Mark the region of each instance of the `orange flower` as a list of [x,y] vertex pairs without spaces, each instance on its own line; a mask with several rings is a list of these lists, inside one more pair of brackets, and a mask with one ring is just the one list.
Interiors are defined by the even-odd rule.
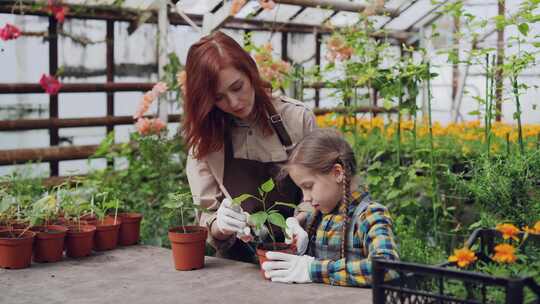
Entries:
[[515,255],[515,250],[516,250],[512,245],[506,244],[500,244],[496,246],[495,245],[494,251],[495,249],[495,255],[491,258],[495,261],[501,263],[513,263],[518,259]]
[[470,264],[476,261],[477,259],[474,252],[469,249],[465,247],[463,248],[454,250],[454,255],[450,256],[448,259],[449,262],[457,262],[458,267],[463,268],[467,267]]
[[512,224],[498,224],[496,227],[497,230],[502,233],[503,239],[506,240],[510,238],[511,238],[517,241],[519,240],[517,236],[517,235],[520,231],[517,227]]
[[230,15],[233,16],[237,14],[242,8],[246,3],[246,0],[233,0],[230,11]]

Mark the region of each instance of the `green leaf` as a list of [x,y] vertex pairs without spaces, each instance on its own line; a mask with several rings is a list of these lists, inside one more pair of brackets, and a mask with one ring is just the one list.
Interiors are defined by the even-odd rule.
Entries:
[[266,221],[268,217],[268,215],[266,212],[262,211],[249,215],[249,222],[254,224],[257,227],[261,227]]
[[526,23],[522,23],[518,25],[518,28],[521,34],[525,36],[527,36],[529,31],[529,25]]
[[274,182],[272,178],[271,178],[265,182],[261,185],[261,189],[265,192],[267,193],[273,190],[275,186]]
[[273,213],[268,216],[268,221],[271,223],[284,229],[286,228],[286,224],[284,216],[279,213]]
[[251,197],[253,197],[249,194],[243,194],[233,199],[233,204],[238,205],[240,204],[247,199]]

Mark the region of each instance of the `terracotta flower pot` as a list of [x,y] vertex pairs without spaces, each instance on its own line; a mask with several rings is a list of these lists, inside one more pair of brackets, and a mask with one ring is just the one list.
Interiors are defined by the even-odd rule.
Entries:
[[[207,228],[199,226],[185,226],[181,227],[169,228],[168,236],[171,243],[174,264],[176,270],[190,270],[199,269],[204,267],[205,245],[208,232]],[[188,233],[184,233],[184,228],[185,230]]]
[[96,230],[96,226],[86,225],[76,225],[68,227],[65,243],[66,251],[67,256],[75,258],[87,256],[91,254],[92,249],[94,241],[94,235]]
[[282,243],[276,242],[278,243],[267,243],[259,244],[256,249],[256,252],[259,262],[261,273],[264,279],[269,280],[266,276],[265,277],[264,271],[262,268],[262,264],[267,260],[266,256],[266,252],[270,251],[274,251],[292,254],[296,254],[296,248],[295,246],[290,244]]
[[88,225],[96,225],[97,221],[98,221],[95,215],[86,214],[86,215],[80,217],[81,223]]
[[15,230],[7,231],[5,230],[0,233],[0,268],[17,269],[29,267],[31,263],[33,241],[35,236],[35,233],[31,231],[26,231],[21,235],[24,230]]
[[68,228],[64,226],[54,225],[50,225],[46,226],[37,226],[30,229],[36,233],[33,260],[36,262],[56,262],[62,260],[65,238]]
[[121,223],[119,237],[119,245],[123,246],[127,246],[137,244],[140,238],[140,224],[143,216],[139,213],[119,213],[118,215],[121,219]]
[[103,221],[99,220],[96,225],[96,230],[94,238],[94,250],[98,251],[102,251],[109,250],[116,248],[118,243],[119,230],[121,225],[121,219],[117,218],[115,223],[114,218],[106,217]]

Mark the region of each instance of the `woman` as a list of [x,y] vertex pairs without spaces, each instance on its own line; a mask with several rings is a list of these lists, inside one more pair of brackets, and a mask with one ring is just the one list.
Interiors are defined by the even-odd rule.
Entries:
[[[200,214],[199,223],[209,229],[208,243],[217,250],[217,256],[252,262],[254,258],[253,248],[238,239],[246,231],[247,219],[245,212],[252,213],[263,209],[256,200],[245,200],[240,207],[231,205],[230,199],[245,193],[258,195],[257,188],[264,182],[278,173],[277,164],[285,162],[292,147],[316,126],[313,113],[301,103],[286,97],[272,97],[270,84],[262,80],[254,60],[236,41],[219,31],[203,38],[190,47],[187,57],[183,130],[189,152],[186,171],[194,201],[209,211]],[[301,202],[301,191],[288,179],[278,184],[267,201]],[[307,235],[292,218],[287,220],[295,235],[301,236],[298,242],[307,244]],[[277,210],[286,217],[292,217],[294,211],[286,207]]]

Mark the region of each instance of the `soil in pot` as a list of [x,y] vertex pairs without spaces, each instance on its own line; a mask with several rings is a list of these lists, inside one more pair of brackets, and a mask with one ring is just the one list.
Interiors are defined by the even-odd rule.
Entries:
[[267,260],[266,256],[266,252],[271,251],[275,251],[284,253],[295,254],[296,252],[296,248],[294,245],[283,243],[278,243],[263,243],[258,245],[256,249],[257,256],[259,261],[260,268],[262,276],[267,280],[270,280],[264,275],[264,271],[262,268],[262,264]]
[[140,238],[140,226],[143,215],[139,213],[119,213],[118,215],[121,219],[121,223],[119,235],[119,239],[118,243],[122,246],[126,246],[133,245],[138,243]]
[[118,241],[119,230],[121,225],[121,220],[118,216],[116,220],[112,217],[107,217],[103,220],[99,220],[96,225],[96,230],[94,238],[94,250],[99,251],[111,250],[117,247]]
[[66,251],[66,255],[70,257],[76,258],[88,256],[91,254],[94,241],[94,235],[97,227],[90,225],[75,225],[73,226],[69,226],[66,236],[65,245]]
[[9,231],[5,230],[0,232],[0,267],[10,269],[17,269],[29,267],[31,265],[32,251],[34,238],[36,234],[34,232],[26,230],[11,230]]
[[95,215],[87,214],[85,215],[80,217],[81,223],[88,225],[96,225],[98,220],[97,219]]
[[183,270],[181,271],[199,269],[204,267],[205,245],[208,232],[207,228],[198,226],[185,226],[181,227],[176,227],[169,229],[168,236],[171,243],[174,264],[176,270]]
[[36,226],[31,228],[32,231],[36,232],[34,247],[33,260],[36,262],[56,262],[62,260],[65,238],[68,228],[64,226],[56,225],[50,225],[46,226]]

